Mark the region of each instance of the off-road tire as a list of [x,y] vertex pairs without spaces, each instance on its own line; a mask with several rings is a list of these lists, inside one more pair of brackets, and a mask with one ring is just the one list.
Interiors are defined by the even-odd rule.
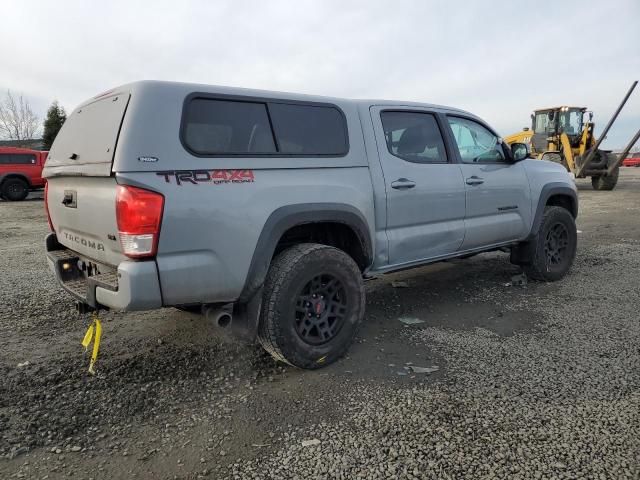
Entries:
[[[300,368],[309,369],[316,369],[332,363],[344,355],[352,343],[364,316],[365,306],[365,291],[361,272],[353,259],[341,250],[321,244],[306,243],[293,246],[279,253],[271,263],[264,286],[263,299],[258,330],[258,339],[262,345],[275,359]],[[322,276],[334,277],[341,287],[338,297],[344,296],[340,301],[346,305],[340,324],[333,337],[324,343],[312,344],[304,340],[298,330],[300,323],[298,316],[306,314],[300,312],[300,299],[306,287]]]
[[[571,267],[575,257],[577,244],[577,232],[575,222],[571,213],[564,208],[556,206],[546,206],[538,231],[531,241],[530,257],[522,266],[526,274],[530,279],[542,281],[557,281],[564,277]],[[559,261],[555,264],[549,257],[549,243],[558,231],[564,232],[566,236],[566,246],[562,254],[558,254]]]
[[27,196],[29,192],[29,187],[27,183],[23,180],[19,178],[10,178],[5,180],[2,184],[1,188],[2,192],[2,197],[10,201],[20,201],[24,200]]
[[594,190],[603,191],[610,191],[614,189],[618,181],[619,175],[619,167],[617,167],[612,171],[611,175],[603,176],[592,176],[591,179],[592,185]]

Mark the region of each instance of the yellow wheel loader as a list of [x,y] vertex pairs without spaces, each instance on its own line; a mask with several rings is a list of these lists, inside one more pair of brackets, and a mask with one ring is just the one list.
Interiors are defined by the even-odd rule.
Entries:
[[[532,124],[530,128],[526,127],[522,131],[504,138],[507,143],[524,143],[529,145],[532,157],[560,163],[578,178],[591,177],[593,188],[597,190],[613,190],[618,180],[619,166],[640,136],[640,129],[634,136],[622,153],[618,156],[609,151],[598,149],[638,82],[635,81],[598,139],[594,135],[593,114],[585,107],[563,106],[536,110],[532,115]],[[588,114],[588,120],[584,119]]]

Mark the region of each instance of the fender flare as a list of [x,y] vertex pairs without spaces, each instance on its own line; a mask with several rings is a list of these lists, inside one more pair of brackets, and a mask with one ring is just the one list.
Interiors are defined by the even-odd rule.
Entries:
[[530,233],[527,238],[528,241],[533,238],[537,233],[541,223],[547,201],[554,195],[562,195],[569,198],[571,205],[571,213],[574,218],[577,218],[578,212],[578,197],[576,191],[566,184],[561,182],[555,182],[544,185],[539,196],[537,205]]
[[373,262],[373,254],[372,241],[368,224],[364,216],[355,208],[347,204],[333,203],[307,203],[283,206],[277,209],[269,216],[263,227],[253,254],[244,286],[238,301],[242,303],[249,301],[256,292],[262,287],[277,245],[283,234],[291,228],[303,224],[327,222],[341,223],[351,228],[356,234],[360,241],[368,266]]

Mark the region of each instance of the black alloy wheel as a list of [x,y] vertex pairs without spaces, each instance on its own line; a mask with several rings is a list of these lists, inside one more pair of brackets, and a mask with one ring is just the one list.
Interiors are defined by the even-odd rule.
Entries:
[[303,287],[297,298],[295,314],[295,330],[302,340],[311,345],[320,345],[329,341],[337,335],[344,323],[348,305],[344,287],[339,279],[329,274],[321,274],[316,276]]
[[569,243],[569,234],[566,226],[562,223],[556,223],[550,227],[547,233],[544,248],[548,266],[562,264],[565,259],[566,254]]

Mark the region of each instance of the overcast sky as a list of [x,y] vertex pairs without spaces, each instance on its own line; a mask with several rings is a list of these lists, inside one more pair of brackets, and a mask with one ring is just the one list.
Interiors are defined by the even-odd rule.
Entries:
[[[54,98],[70,111],[81,101],[119,84],[141,79],[161,79],[299,92],[345,97],[399,99],[445,104],[469,110],[485,118],[504,136],[530,124],[529,115],[534,108],[563,104],[587,106],[593,109],[597,128],[603,127],[633,80],[640,79],[640,0],[578,1],[405,1],[401,0],[331,1],[185,1],[65,1],[0,0],[0,89],[25,94],[41,116]],[[640,86],[607,139],[608,148],[623,147],[640,125]]]

